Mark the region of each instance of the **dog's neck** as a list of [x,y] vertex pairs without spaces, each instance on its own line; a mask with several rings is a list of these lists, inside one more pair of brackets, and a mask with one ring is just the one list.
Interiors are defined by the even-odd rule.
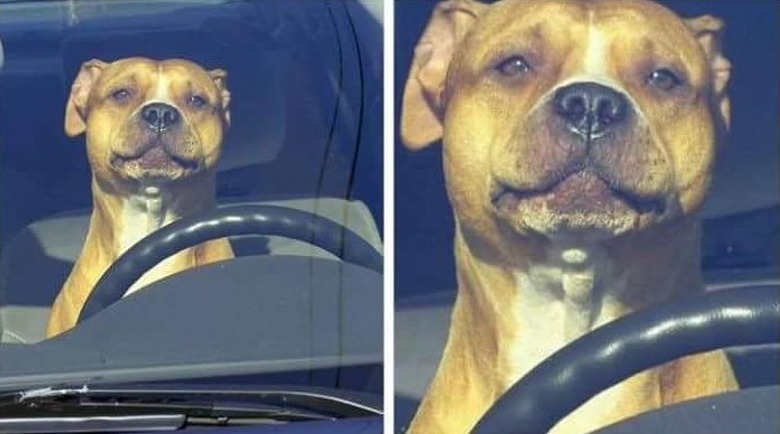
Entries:
[[[544,261],[529,263],[527,268],[514,271],[515,285],[519,294],[524,294],[516,303],[518,320],[526,323],[527,330],[536,330],[548,324],[549,319],[537,313],[546,311],[554,316],[557,340],[570,341],[591,330],[603,322],[605,313],[602,309],[605,296],[623,292],[626,284],[625,277],[615,270],[614,263],[604,251],[602,247],[595,244],[575,244],[551,245]],[[550,336],[537,336],[546,339]]]
[[100,244],[107,254],[114,259],[150,233],[177,219],[209,210],[215,206],[214,192],[215,184],[213,175],[209,174],[186,180],[186,186],[181,183],[159,183],[139,182],[131,184],[120,189],[113,185],[107,186],[93,180],[93,191],[99,190],[101,194],[93,194],[93,208],[92,225],[100,231],[102,239]]
[[137,192],[128,196],[123,200],[121,224],[121,228],[118,232],[118,250],[122,253],[147,235],[176,219],[181,218],[173,204],[170,191],[163,186],[156,184],[139,183]]
[[[453,314],[453,324],[459,325],[451,332],[449,345],[472,347],[458,349],[459,354],[479,355],[466,364],[466,369],[476,372],[488,393],[500,393],[544,359],[571,341],[601,325],[640,308],[663,301],[675,295],[699,290],[702,286],[699,272],[698,226],[692,220],[638,236],[644,239],[626,242],[584,243],[557,242],[548,244],[524,263],[507,266],[512,261],[488,259],[467,242],[459,229],[456,235],[456,255],[458,270],[459,293]],[[645,246],[644,251],[636,251],[636,246]]]

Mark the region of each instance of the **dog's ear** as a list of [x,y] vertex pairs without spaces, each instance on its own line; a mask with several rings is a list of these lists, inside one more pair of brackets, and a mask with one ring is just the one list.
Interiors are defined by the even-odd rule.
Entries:
[[427,26],[415,49],[413,60],[403,95],[400,134],[403,142],[409,149],[418,150],[441,138],[443,131],[442,118],[443,114],[442,93],[448,69],[455,50],[473,24],[487,6],[472,0],[450,0],[437,5]]
[[695,18],[686,20],[686,24],[693,32],[706,54],[711,66],[714,103],[719,110],[722,117],[723,126],[728,129],[730,122],[730,102],[727,91],[727,87],[731,72],[731,62],[724,57],[722,50],[722,41],[725,26],[723,20],[709,15],[705,15]]
[[86,123],[88,112],[87,104],[91,90],[97,80],[104,70],[108,63],[102,61],[97,59],[92,59],[82,64],[79,72],[72,85],[69,98],[66,105],[64,129],[67,136],[74,137],[83,133],[86,129]]
[[230,125],[230,114],[229,105],[231,96],[230,92],[227,88],[227,72],[221,69],[216,69],[209,71],[209,75],[215,84],[220,93],[222,108],[224,119],[227,125]]

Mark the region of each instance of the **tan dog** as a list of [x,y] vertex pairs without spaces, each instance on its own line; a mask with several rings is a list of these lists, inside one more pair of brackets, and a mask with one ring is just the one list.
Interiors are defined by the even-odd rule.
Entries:
[[[127,58],[109,64],[95,59],[84,63],[73,84],[65,115],[65,133],[72,137],[86,133],[87,151],[92,173],[93,210],[83,250],[53,305],[46,335],[50,337],[72,328],[94,285],[110,264],[122,253],[149,233],[178,218],[203,212],[215,206],[215,168],[221,152],[224,133],[230,120],[228,107],[230,96],[225,83],[227,73],[221,70],[206,71],[192,62],[177,59],[158,61],[142,58]],[[232,250],[226,240],[215,240],[183,251],[167,259],[145,274],[133,285],[128,294],[149,283],[184,269],[232,257]]]
[[[709,16],[684,21],[665,8],[645,0],[505,0],[489,6],[469,0],[439,3],[416,49],[403,100],[401,134],[408,148],[419,149],[442,138],[445,178],[456,221],[455,249],[459,287],[447,343],[439,367],[409,431],[426,434],[467,432],[507,388],[545,358],[575,338],[625,314],[662,301],[700,290],[698,212],[708,187],[715,151],[729,120],[729,104],[725,91],[731,65],[720,53],[721,21]],[[737,388],[734,376],[723,352],[713,352],[684,359],[640,374],[598,395],[557,426],[554,432],[581,433],[662,405]]]

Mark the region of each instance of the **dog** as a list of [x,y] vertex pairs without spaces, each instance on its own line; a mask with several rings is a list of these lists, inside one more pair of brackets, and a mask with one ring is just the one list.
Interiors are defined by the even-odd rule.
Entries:
[[[94,59],[83,63],[72,86],[65,112],[64,131],[70,138],[85,134],[92,179],[93,208],[83,249],[52,307],[47,329],[47,337],[55,336],[73,327],[87,298],[104,271],[126,250],[146,235],[179,218],[204,212],[215,207],[215,170],[223,145],[223,137],[230,123],[230,94],[226,86],[227,73],[220,69],[207,71],[195,63],[181,59],[155,60],[137,57],[122,59],[109,63]],[[184,250],[165,260],[146,273],[128,290],[127,295],[150,283],[182,270],[234,257],[226,239],[218,239]]]
[[[709,185],[716,151],[728,130],[730,107],[726,90],[731,66],[721,52],[723,21],[709,15],[687,20],[648,0],[505,0],[489,5],[472,0],[451,0],[437,5],[415,50],[402,101],[400,136],[406,147],[415,151],[441,139],[446,188],[456,221],[454,245],[458,286],[447,342],[437,371],[408,430],[412,433],[463,433],[469,431],[504,391],[552,353],[583,334],[635,310],[701,290],[698,213]],[[730,365],[722,351],[693,356],[643,372],[596,396],[553,428],[555,433],[581,433],[666,404],[738,388]]]

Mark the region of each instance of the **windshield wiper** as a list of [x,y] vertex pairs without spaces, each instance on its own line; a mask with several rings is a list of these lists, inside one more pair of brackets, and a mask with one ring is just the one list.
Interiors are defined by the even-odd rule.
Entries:
[[323,411],[300,407],[277,396],[270,400],[268,395],[209,393],[204,393],[140,390],[91,389],[85,385],[79,388],[44,388],[0,395],[0,432],[66,432],[74,429],[102,431],[148,428],[150,424],[159,429],[177,429],[187,425],[237,425],[290,422],[297,421],[334,420],[339,416]]

